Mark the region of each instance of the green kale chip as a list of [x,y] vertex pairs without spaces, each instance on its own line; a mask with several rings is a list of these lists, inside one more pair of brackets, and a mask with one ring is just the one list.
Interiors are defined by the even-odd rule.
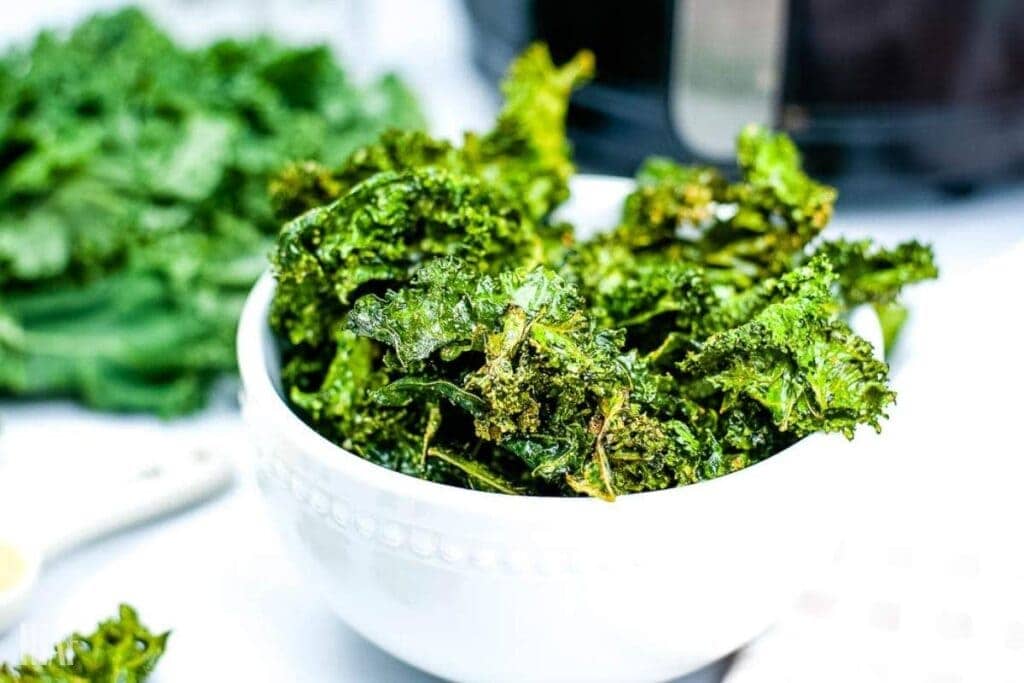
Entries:
[[179,46],[136,8],[88,18],[66,36],[44,31],[32,45],[0,55],[0,322],[0,395],[74,397],[93,407],[176,415],[201,407],[215,378],[234,370],[233,332],[246,293],[265,266],[265,255],[280,224],[267,191],[269,180],[293,159],[303,157],[334,165],[390,126],[418,128],[423,122],[411,95],[393,75],[363,87],[352,84],[325,46],[290,48],[270,39],[224,40],[196,49]]
[[270,187],[273,200],[285,218],[338,199],[360,182],[384,171],[400,171],[426,167],[439,168],[479,177],[514,199],[533,220],[540,221],[568,197],[568,181],[574,171],[565,130],[565,120],[570,92],[590,78],[594,69],[593,54],[584,51],[562,67],[555,66],[546,47],[533,44],[514,62],[503,85],[506,102],[492,131],[482,135],[467,133],[460,148],[417,131],[394,130],[384,133],[376,142],[358,149],[337,167],[308,162],[293,164],[276,177]]
[[98,683],[102,682],[141,683],[148,679],[164,652],[170,633],[154,634],[141,624],[133,607],[122,604],[117,617],[100,623],[95,632],[88,635],[74,634],[55,646],[52,658],[41,663],[27,657],[17,665],[0,664],[0,683]]
[[852,437],[857,424],[869,424],[880,430],[879,419],[885,416],[884,409],[896,398],[887,385],[887,365],[875,358],[871,345],[854,334],[844,322],[835,318],[836,304],[830,291],[834,279],[828,259],[820,257],[782,276],[787,295],[763,308],[746,322],[707,337],[701,348],[677,364],[684,383],[680,389],[690,398],[720,406],[719,413],[730,411],[740,397],[751,400],[767,409],[780,432],[791,432],[800,437],[818,431],[840,431]]
[[[651,381],[635,356],[622,351],[623,335],[616,331],[597,328],[588,318],[584,302],[573,286],[551,269],[507,270],[496,276],[486,275],[464,262],[449,258],[433,260],[422,267],[408,286],[380,297],[371,294],[360,298],[347,316],[348,331],[384,344],[401,376],[371,391],[370,397],[381,405],[413,411],[417,405],[436,411],[429,434],[424,434],[422,464],[432,456],[463,471],[472,486],[507,491],[523,491],[532,479],[553,490],[563,487],[608,498],[635,487],[625,469],[621,473],[613,464],[643,461],[662,470],[666,456],[681,457],[671,437],[642,404],[650,398],[636,388]],[[477,458],[471,469],[458,459],[449,436],[476,450]],[[490,451],[486,463],[480,456],[484,449]],[[466,420],[472,420],[471,435]]]
[[906,285],[937,278],[938,271],[931,248],[916,241],[907,242],[890,249],[877,246],[869,240],[850,241],[838,240],[822,243],[816,251],[826,256],[838,275],[837,292],[839,300],[848,308],[869,303],[875,310],[882,328],[886,351],[891,350],[896,344],[900,332],[909,312],[899,301],[900,292]]
[[498,271],[511,265],[540,260],[543,248],[535,225],[522,208],[477,177],[430,167],[400,171],[381,172],[354,187],[348,194],[329,205],[308,211],[282,228],[272,260],[279,290],[272,312],[273,325],[284,330],[292,343],[316,344],[329,336],[330,330],[361,288],[405,284],[425,260],[440,256],[458,256],[471,261],[481,270]]
[[615,231],[614,240],[634,248],[668,250],[679,259],[704,265],[712,279],[745,288],[764,278],[786,272],[795,257],[821,231],[830,219],[836,194],[834,189],[811,180],[801,169],[799,153],[790,139],[781,134],[773,134],[755,126],[746,126],[737,139],[737,161],[741,175],[740,181],[729,184],[717,169],[680,166],[667,159],[649,159],[637,175],[638,189],[627,198],[621,223]]
[[507,101],[493,132],[465,136],[460,147],[416,132],[388,132],[337,166],[296,163],[275,178],[276,204],[304,212],[284,225],[271,260],[277,284],[270,321],[282,344],[283,381],[292,405],[318,432],[369,461],[431,481],[499,493],[603,498],[684,485],[727,474],[769,457],[812,432],[838,432],[851,438],[859,425],[878,427],[893,399],[886,365],[842,319],[856,305],[892,306],[904,285],[936,275],[930,251],[916,243],[882,251],[867,243],[827,242],[819,237],[831,214],[836,191],[805,176],[794,144],[784,136],[748,126],[738,137],[739,180],[731,182],[718,170],[653,159],[643,166],[617,227],[587,242],[573,244],[571,227],[552,221],[551,212],[565,198],[572,167],[563,125],[569,93],[592,69],[589,53],[556,68],[544,48],[533,46],[512,65],[504,87]]

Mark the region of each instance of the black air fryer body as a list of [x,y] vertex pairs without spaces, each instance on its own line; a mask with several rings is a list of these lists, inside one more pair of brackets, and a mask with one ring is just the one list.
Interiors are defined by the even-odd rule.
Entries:
[[922,182],[954,190],[1024,171],[1024,0],[641,0],[629,3],[606,0],[466,0],[474,23],[475,57],[488,76],[496,79],[516,52],[533,40],[546,41],[560,61],[586,46],[597,54],[598,77],[574,98],[569,127],[582,166],[613,173],[631,173],[643,158],[654,153],[695,161],[728,164],[733,136],[743,122],[757,121],[789,132],[803,149],[809,170],[849,189],[877,189]]

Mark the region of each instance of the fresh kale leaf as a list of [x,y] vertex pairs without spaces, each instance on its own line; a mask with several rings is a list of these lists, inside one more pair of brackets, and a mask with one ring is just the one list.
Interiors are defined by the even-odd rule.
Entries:
[[65,36],[45,31],[31,45],[0,56],[0,308],[5,322],[0,337],[0,395],[74,397],[91,406],[112,410],[138,410],[173,416],[201,407],[215,378],[234,369],[233,333],[245,294],[265,267],[265,255],[279,226],[267,189],[268,180],[293,158],[308,158],[335,165],[389,126],[419,127],[423,120],[405,87],[391,75],[364,87],[352,84],[325,46],[289,48],[267,37],[221,41],[195,50],[178,45],[136,8],[90,17]]

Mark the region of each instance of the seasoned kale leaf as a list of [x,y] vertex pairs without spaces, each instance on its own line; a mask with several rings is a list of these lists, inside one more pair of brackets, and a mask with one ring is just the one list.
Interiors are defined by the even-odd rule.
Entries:
[[348,80],[325,46],[291,48],[265,37],[242,41],[224,40],[195,50],[178,45],[136,8],[90,17],[65,36],[45,31],[31,45],[0,56],[0,321],[0,395],[74,397],[94,407],[176,415],[201,406],[214,379],[234,368],[233,333],[244,296],[265,266],[265,255],[280,224],[267,193],[268,180],[290,160],[305,157],[334,165],[389,126],[418,127],[423,122],[409,92],[391,75],[362,88]]
[[556,68],[543,48],[534,46],[512,65],[504,87],[507,101],[493,130],[456,145],[417,133],[389,131],[336,167],[299,163],[279,174],[273,187],[277,205],[306,211],[283,227],[272,258],[277,284],[270,320],[282,344],[284,383],[293,406],[320,433],[371,462],[432,481],[505,494],[615,496],[684,485],[720,476],[758,462],[814,432],[838,432],[851,438],[859,425],[878,427],[893,399],[886,363],[842,319],[854,305],[894,306],[902,286],[936,274],[930,251],[916,243],[882,251],[867,243],[827,242],[819,237],[831,214],[836,191],[805,176],[791,140],[751,126],[738,139],[739,179],[731,183],[720,171],[654,159],[643,166],[617,226],[590,241],[574,244],[570,227],[552,220],[552,210],[565,199],[572,168],[563,126],[569,92],[592,68],[588,53]]
[[26,657],[20,664],[0,664],[0,683],[141,683],[148,679],[164,652],[170,633],[154,634],[142,625],[133,607],[122,604],[117,617],[101,622],[95,631],[88,635],[74,634],[55,646],[51,659],[41,662]]

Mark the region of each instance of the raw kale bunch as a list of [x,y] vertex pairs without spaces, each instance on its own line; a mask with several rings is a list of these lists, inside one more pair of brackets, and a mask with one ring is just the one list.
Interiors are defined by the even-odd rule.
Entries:
[[265,265],[265,255],[279,226],[267,191],[269,178],[292,158],[312,158],[335,164],[389,126],[421,126],[419,110],[402,84],[390,75],[364,88],[350,82],[325,47],[288,48],[266,37],[243,41],[225,40],[200,49],[182,48],[135,9],[90,17],[66,37],[43,32],[30,47],[0,56],[0,395],[71,396],[98,408],[176,415],[201,406],[212,379],[234,368],[233,335],[243,298]]
[[277,286],[270,321],[282,343],[284,385],[292,405],[318,432],[372,462],[428,480],[494,492],[601,497],[668,488],[719,476],[764,459],[814,431],[853,433],[859,424],[878,426],[894,396],[888,385],[888,368],[842,319],[851,306],[873,304],[882,312],[897,310],[901,286],[937,275],[930,250],[914,242],[889,251],[861,242],[826,242],[817,237],[831,216],[836,191],[805,176],[791,140],[750,126],[738,138],[739,180],[731,181],[717,170],[653,159],[642,168],[617,226],[593,240],[574,244],[571,227],[551,220],[552,210],[567,197],[572,167],[564,127],[567,97],[594,67],[588,52],[557,68],[544,47],[534,45],[515,62],[504,85],[506,103],[492,132],[466,136],[461,147],[417,133],[389,132],[338,166],[296,163],[275,179],[273,195],[282,211],[305,211],[284,226],[272,257]]
[[127,605],[120,605],[118,617],[101,622],[94,633],[88,635],[74,634],[55,646],[53,656],[47,661],[39,662],[27,657],[18,665],[0,664],[0,683],[141,683],[149,677],[164,652],[169,633],[154,634],[141,624],[135,610]]

